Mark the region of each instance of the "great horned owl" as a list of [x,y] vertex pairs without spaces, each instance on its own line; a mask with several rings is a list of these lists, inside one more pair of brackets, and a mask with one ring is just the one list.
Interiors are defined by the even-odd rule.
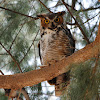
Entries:
[[[42,14],[37,16],[39,17],[41,21],[40,32],[41,37],[39,45],[39,54],[41,59],[41,63],[44,65],[47,65],[52,64],[64,58],[65,57],[70,56],[73,52],[74,54],[75,42],[71,34],[69,29],[68,29],[64,23],[63,16],[65,13],[65,11],[60,12],[56,13]],[[51,80],[47,81],[52,85],[55,85],[55,92],[56,96],[58,96],[62,95],[62,90],[64,90],[67,86],[69,82],[70,78],[70,71],[69,71],[65,73],[56,77]]]

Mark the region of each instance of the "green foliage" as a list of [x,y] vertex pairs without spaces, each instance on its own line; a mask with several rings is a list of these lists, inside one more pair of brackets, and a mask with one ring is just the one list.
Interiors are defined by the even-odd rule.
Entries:
[[[39,31],[40,21],[38,20],[30,19],[29,17],[23,16],[14,12],[13,12],[6,10],[0,9],[0,43],[4,46],[6,50],[3,50],[5,49],[0,45],[0,70],[1,70],[5,73],[10,71],[12,74],[15,73],[19,73],[20,71],[18,67],[15,62],[16,60],[20,66],[22,70],[22,72],[26,72],[32,70],[38,69],[39,61],[36,59],[39,59],[37,46],[40,38]],[[80,97],[80,98],[84,97],[85,94],[88,87],[88,93],[85,98],[88,99],[88,95],[92,95],[95,99],[97,93],[98,85],[100,82],[100,77],[99,72],[100,74],[100,70],[99,66],[97,71],[95,76],[93,76],[90,80],[92,68],[91,65],[94,63],[91,61],[84,64],[76,65],[79,67],[75,67],[72,72],[72,78],[70,87],[71,87],[68,97],[70,97],[71,95],[72,100],[79,100],[76,98]],[[94,41],[95,37],[97,33],[98,20],[98,9],[100,8],[93,10],[88,10],[88,8],[91,8],[93,4],[93,7],[100,7],[100,3],[96,0],[90,0],[92,4],[87,8],[84,7],[83,1],[77,0],[76,0],[75,5],[73,8],[69,7],[73,4],[73,1],[65,0],[65,1],[69,6],[68,6],[73,15],[76,19],[84,31],[87,37],[89,38],[90,42]],[[1,0],[0,2],[0,6],[4,7],[17,12],[31,16],[35,17],[39,14],[44,13],[49,13],[49,11],[37,0]],[[65,22],[75,23],[73,22],[75,22],[72,18],[70,14],[62,3],[61,0],[40,0],[47,6],[45,7],[50,7],[49,9],[54,12],[62,11],[62,10],[66,11],[65,18]],[[26,88],[28,92],[29,90],[30,99],[33,100],[47,100],[49,95],[53,94],[52,93],[48,91],[46,96],[43,95],[42,87],[41,83],[35,86]],[[80,48],[82,48],[77,46],[78,43],[84,46],[86,45],[86,41],[83,36],[82,33],[76,25],[71,25],[73,26],[69,26],[76,40],[76,50]],[[6,100],[6,98],[0,95],[0,100],[2,97],[2,100]],[[6,52],[7,49],[11,54],[11,55],[10,55]],[[11,56],[12,55],[14,59],[13,60]],[[66,96],[65,94],[64,100],[65,100]],[[87,11],[84,11],[85,8]],[[97,15],[96,17],[93,16]],[[91,91],[95,90],[94,91],[94,92]],[[35,93],[32,92],[36,91],[35,92]],[[78,95],[73,95],[76,94]]]
[[[79,64],[76,65],[76,64],[72,66],[71,75],[71,79],[70,84],[68,90],[64,91],[68,94],[66,95],[65,93],[65,97],[64,95],[61,100],[99,100],[96,98],[99,98],[100,94],[99,96],[100,82],[100,61],[99,59],[97,63],[95,59],[92,59],[83,63]],[[96,70],[93,74],[93,72],[96,67]]]
[[5,95],[4,97],[4,92],[3,94],[2,90],[0,90],[0,100],[8,100],[8,99]]

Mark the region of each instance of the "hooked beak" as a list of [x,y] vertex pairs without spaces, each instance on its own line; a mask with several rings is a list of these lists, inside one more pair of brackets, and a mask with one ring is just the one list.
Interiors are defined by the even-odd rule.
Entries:
[[52,21],[51,25],[52,26],[48,28],[52,30],[56,28],[57,28],[57,25],[56,27]]

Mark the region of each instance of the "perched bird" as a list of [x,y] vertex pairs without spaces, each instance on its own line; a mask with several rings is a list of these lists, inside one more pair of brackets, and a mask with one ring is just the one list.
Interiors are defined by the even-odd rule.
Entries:
[[[41,38],[39,44],[39,53],[42,65],[49,66],[47,65],[53,64],[58,61],[62,60],[64,57],[68,57],[69,56],[73,53],[74,53],[75,47],[75,42],[71,34],[70,30],[69,30],[64,22],[63,16],[65,13],[65,11],[61,11],[63,12],[53,13],[52,13],[37,15],[37,17],[41,19],[40,32]],[[69,84],[70,78],[70,71],[67,72],[56,77],[51,80],[47,81],[52,85],[55,85],[55,92],[56,96],[58,96],[62,95],[62,90],[64,90],[67,86]]]

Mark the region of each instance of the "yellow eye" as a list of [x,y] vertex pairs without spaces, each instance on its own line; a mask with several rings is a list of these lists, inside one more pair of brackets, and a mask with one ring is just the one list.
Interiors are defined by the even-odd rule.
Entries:
[[55,22],[59,22],[60,20],[61,19],[57,18],[56,17]]
[[48,24],[49,22],[50,21],[46,19],[45,22],[45,24]]

